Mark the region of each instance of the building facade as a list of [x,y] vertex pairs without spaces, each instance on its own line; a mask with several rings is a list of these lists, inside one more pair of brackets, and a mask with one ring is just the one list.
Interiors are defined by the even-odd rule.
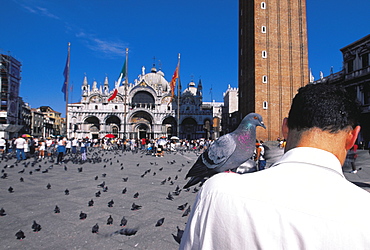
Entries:
[[361,131],[358,140],[358,144],[361,144],[365,147],[370,147],[370,59],[370,34],[346,46],[339,50],[342,52],[343,60],[343,68],[340,72],[333,73],[314,82],[315,83],[324,83],[340,85],[346,88],[354,96],[355,96],[360,103],[362,108],[361,123]]
[[228,89],[223,94],[223,99],[224,103],[222,111],[222,130],[224,135],[233,131],[238,127],[239,123],[239,114],[238,109],[239,107],[238,88],[233,88],[229,85],[228,84]]
[[21,63],[13,57],[9,55],[0,54],[0,91],[1,95],[0,118],[0,137],[11,138],[18,135],[18,134],[23,127],[22,120],[20,119],[21,107],[19,96],[19,92],[21,77]]
[[35,137],[41,137],[45,135],[43,133],[44,129],[44,115],[40,110],[33,108],[31,110],[31,135],[33,135]]
[[269,1],[253,0],[248,1],[239,0],[239,70],[238,74],[239,82],[239,114],[241,119],[250,112],[255,112],[261,114],[267,128],[257,130],[257,138],[264,140],[274,140],[281,136],[281,127],[282,119],[287,116],[292,100],[299,88],[309,83],[306,17],[306,6],[304,0],[288,1],[273,0]]
[[115,91],[109,89],[109,84],[107,76],[100,87],[95,80],[92,84],[88,83],[87,76],[85,76],[82,85],[82,91],[81,102],[78,103],[68,104],[67,133],[67,137],[83,138],[87,137],[92,138],[102,138],[108,134],[112,134],[119,138],[158,138],[164,136],[168,138],[175,136],[182,138],[193,139],[204,137],[211,137],[212,119],[213,121],[212,111],[208,110],[202,110],[202,88],[201,81],[196,88],[194,81],[190,83],[178,98],[176,95],[172,96],[170,87],[163,72],[153,67],[149,73],[145,73],[145,67],[143,67],[141,73],[133,83],[119,83],[118,89],[118,93],[112,100],[108,101]]
[[37,109],[46,116],[50,118],[45,120],[49,122],[50,120],[53,121],[53,126],[52,130],[48,129],[47,131],[49,131],[49,137],[50,135],[56,136],[60,135],[64,135],[66,134],[62,134],[63,128],[64,126],[62,120],[63,122],[63,118],[61,117],[61,113],[52,109],[50,106],[41,106]]

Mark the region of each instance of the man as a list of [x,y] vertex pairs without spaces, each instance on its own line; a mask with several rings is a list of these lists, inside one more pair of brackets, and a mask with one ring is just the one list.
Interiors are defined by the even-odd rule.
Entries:
[[14,142],[15,147],[16,149],[16,153],[17,161],[20,161],[22,156],[22,158],[24,161],[26,158],[24,150],[25,144],[27,143],[25,139],[20,135]]
[[242,175],[231,173],[220,173],[207,180],[198,194],[181,241],[180,249],[368,249],[370,245],[370,194],[345,179],[341,167],[345,160],[347,151],[354,145],[360,128],[357,124],[359,113],[358,105],[345,91],[334,86],[319,84],[310,84],[300,89],[293,102],[288,118],[284,119],[282,132],[287,141],[284,156],[272,167],[266,170]]
[[262,140],[258,143],[257,141],[256,146],[256,160],[257,170],[264,170],[266,165],[265,153],[265,149],[263,145],[263,141]]
[[6,149],[6,141],[3,136],[0,140],[0,153],[3,160],[4,158],[4,154],[6,153],[4,153]]

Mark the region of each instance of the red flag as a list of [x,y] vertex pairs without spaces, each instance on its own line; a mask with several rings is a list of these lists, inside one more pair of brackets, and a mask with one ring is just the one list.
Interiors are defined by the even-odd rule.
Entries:
[[116,87],[114,91],[114,92],[110,98],[109,97],[108,102],[112,100],[116,97],[118,93],[118,89]]
[[178,77],[178,66],[177,66],[173,75],[172,79],[170,83],[171,91],[172,99],[174,96],[174,95],[176,84],[176,80]]

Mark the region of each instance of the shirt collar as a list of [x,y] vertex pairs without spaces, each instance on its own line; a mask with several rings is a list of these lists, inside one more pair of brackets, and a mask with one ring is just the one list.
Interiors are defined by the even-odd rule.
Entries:
[[333,154],[327,151],[315,148],[309,147],[298,147],[290,150],[285,153],[280,160],[276,162],[273,166],[279,165],[283,163],[293,163],[291,162],[309,164],[317,166],[326,168],[334,171],[344,177],[341,164],[337,157]]

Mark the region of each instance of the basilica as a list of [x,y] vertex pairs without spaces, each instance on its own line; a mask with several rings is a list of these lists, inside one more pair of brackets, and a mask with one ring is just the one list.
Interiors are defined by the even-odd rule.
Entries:
[[112,134],[118,138],[148,138],[150,139],[159,138],[163,136],[169,138],[176,136],[180,138],[188,139],[211,138],[215,137],[213,124],[215,119],[217,120],[221,117],[215,117],[213,108],[208,105],[203,104],[202,95],[202,84],[201,79],[197,86],[192,80],[184,91],[179,91],[180,95],[172,95],[170,85],[162,71],[153,67],[149,73],[145,73],[145,69],[143,66],[141,73],[133,83],[128,83],[122,82],[115,88],[119,91],[115,95],[115,89],[109,89],[108,77],[106,77],[104,82],[100,87],[95,80],[90,85],[86,75],[81,86],[82,90],[81,102],[68,104],[68,116],[67,136],[78,138],[102,138],[108,134]]

